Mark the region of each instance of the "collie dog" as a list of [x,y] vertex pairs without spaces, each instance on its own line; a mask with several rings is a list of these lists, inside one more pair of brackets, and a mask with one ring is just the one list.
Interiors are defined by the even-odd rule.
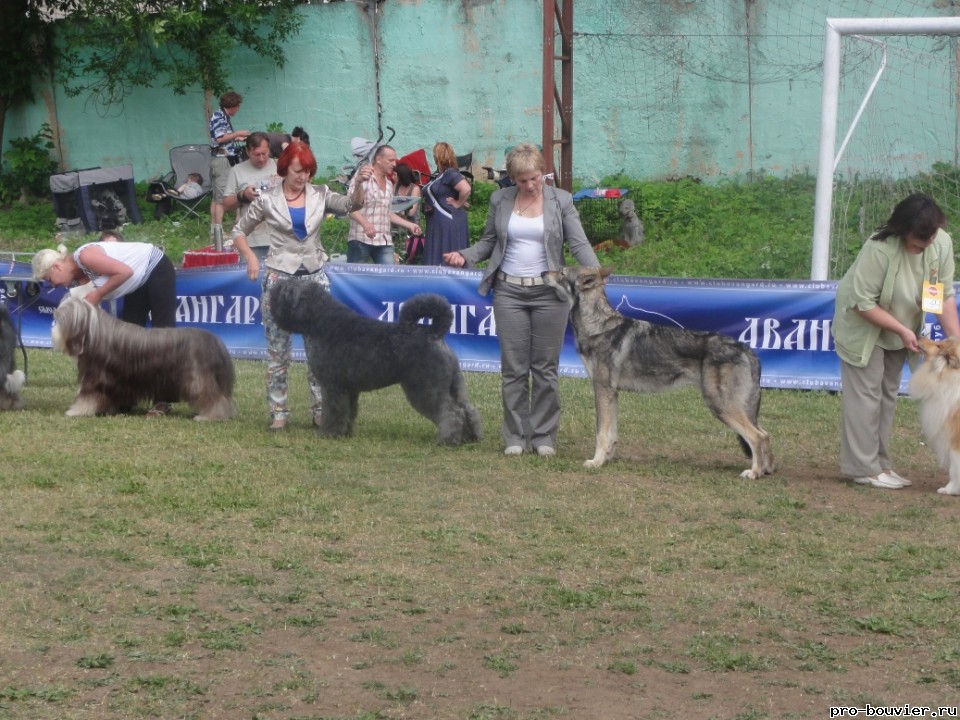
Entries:
[[910,379],[908,386],[910,394],[920,401],[919,414],[923,433],[933,448],[941,467],[949,472],[949,483],[938,489],[938,493],[948,495],[960,495],[960,349],[957,338],[935,341],[922,337],[919,342],[925,360]]
[[55,349],[77,359],[79,388],[76,400],[66,412],[67,416],[111,415],[129,409],[140,400],[187,401],[197,413],[195,420],[225,420],[236,414],[232,396],[235,376],[232,361],[222,341],[209,331],[197,328],[145,328],[122,321],[79,297],[67,296],[55,310],[51,341]]

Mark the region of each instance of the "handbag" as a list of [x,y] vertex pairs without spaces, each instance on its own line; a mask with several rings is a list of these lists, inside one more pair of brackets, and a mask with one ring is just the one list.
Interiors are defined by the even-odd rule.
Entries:
[[422,257],[425,245],[425,236],[421,234],[419,235],[408,235],[405,242],[405,264],[416,264]]

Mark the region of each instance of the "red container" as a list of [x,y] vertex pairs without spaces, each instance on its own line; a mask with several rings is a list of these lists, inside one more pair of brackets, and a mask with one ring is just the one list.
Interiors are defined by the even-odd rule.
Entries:
[[231,249],[217,250],[213,244],[198,250],[184,251],[183,264],[183,269],[239,264],[239,254],[235,251]]

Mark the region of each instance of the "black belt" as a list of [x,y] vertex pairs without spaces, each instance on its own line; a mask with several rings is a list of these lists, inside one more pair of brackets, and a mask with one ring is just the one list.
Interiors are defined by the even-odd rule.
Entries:
[[314,274],[319,271],[310,271],[305,268],[302,264],[299,269],[293,273],[293,276],[300,277]]
[[498,271],[496,275],[497,279],[506,283],[526,287],[532,287],[544,285],[544,281],[542,277],[524,277],[508,275],[502,271]]

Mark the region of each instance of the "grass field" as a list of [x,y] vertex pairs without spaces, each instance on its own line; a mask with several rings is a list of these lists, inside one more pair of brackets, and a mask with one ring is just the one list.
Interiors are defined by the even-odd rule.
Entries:
[[827,393],[765,390],[760,422],[772,435],[778,469],[774,476],[751,482],[737,477],[747,465],[732,434],[711,416],[694,391],[621,398],[619,459],[598,471],[581,467],[593,450],[592,394],[587,380],[563,379],[564,411],[557,458],[504,458],[501,452],[499,375],[468,374],[471,397],[483,415],[486,437],[473,447],[438,448],[432,425],[413,413],[395,388],[364,396],[354,438],[319,440],[310,429],[304,367],[295,366],[291,386],[292,430],[268,435],[261,362],[237,361],[239,418],[222,424],[193,423],[185,406],[162,420],[131,416],[76,420],[62,416],[76,389],[71,360],[47,350],[30,350],[25,411],[0,414],[2,457],[0,548],[0,718],[46,719],[207,718],[276,720],[724,718],[827,718],[830,706],[956,706],[960,691],[958,500],[935,494],[945,478],[920,440],[915,404],[902,398],[893,442],[898,471],[915,486],[894,492],[855,486],[837,476],[839,398]]

